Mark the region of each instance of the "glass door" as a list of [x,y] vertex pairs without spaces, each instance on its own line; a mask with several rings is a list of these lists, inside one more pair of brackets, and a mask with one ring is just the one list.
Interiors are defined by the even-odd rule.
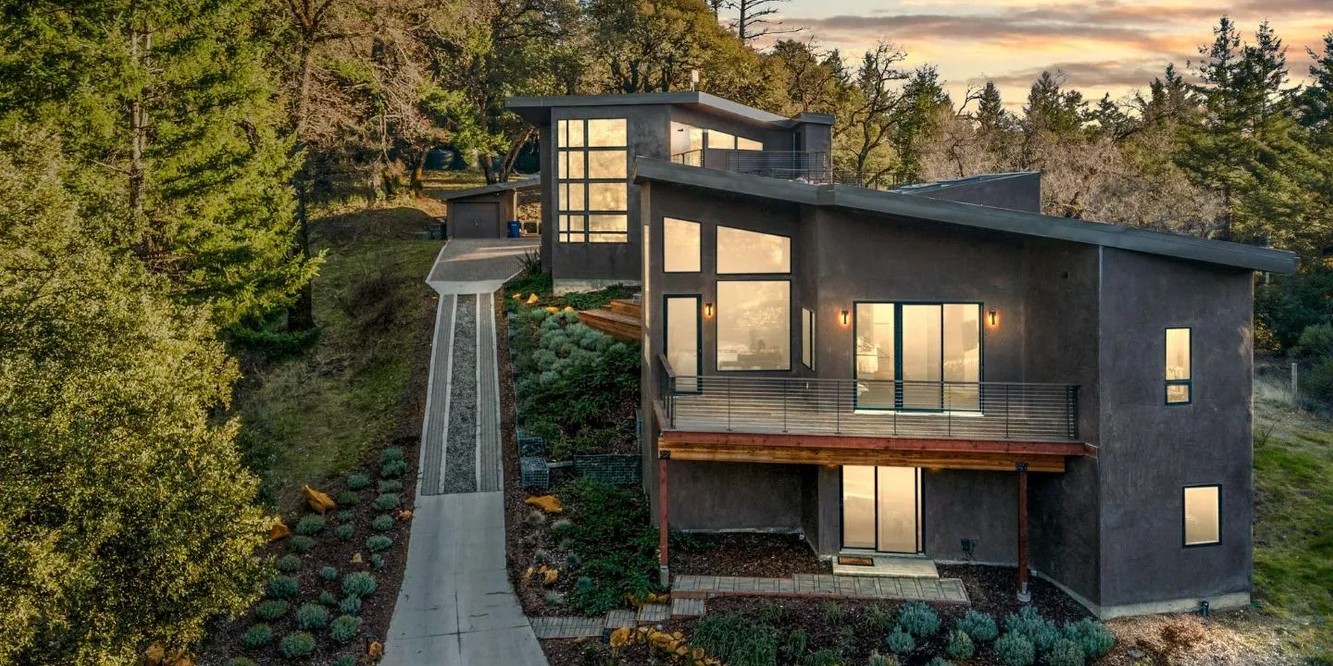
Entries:
[[977,303],[858,303],[855,308],[854,344],[855,352],[856,405],[858,409],[893,409],[927,411],[977,411],[980,407],[979,383],[981,379],[981,305]]
[[869,466],[843,466],[843,547],[870,549],[883,552],[916,554],[921,551],[920,508],[920,469],[911,467]]

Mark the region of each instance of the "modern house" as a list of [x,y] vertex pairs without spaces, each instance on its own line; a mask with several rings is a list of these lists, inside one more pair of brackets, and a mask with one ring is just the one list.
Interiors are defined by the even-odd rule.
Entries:
[[[797,531],[833,562],[875,561],[886,556],[1017,565],[1019,596],[1025,596],[1030,571],[1055,583],[1100,616],[1240,606],[1250,600],[1252,552],[1252,288],[1254,271],[1292,272],[1296,257],[1282,251],[1041,215],[1038,174],[1003,174],[882,191],[839,185],[797,173],[748,169],[762,158],[713,160],[706,145],[701,163],[679,155],[642,154],[628,170],[635,221],[623,231],[638,254],[643,297],[644,479],[661,534],[663,576],[668,575],[667,529]],[[523,102],[561,127],[580,114],[620,120],[626,137],[661,137],[672,130],[676,110],[640,115],[631,95],[624,103]],[[575,257],[592,258],[593,243],[574,248],[550,237],[557,279]],[[786,157],[787,164],[818,163],[821,158]],[[616,255],[616,271],[637,264]],[[687,101],[681,113],[705,115]]]

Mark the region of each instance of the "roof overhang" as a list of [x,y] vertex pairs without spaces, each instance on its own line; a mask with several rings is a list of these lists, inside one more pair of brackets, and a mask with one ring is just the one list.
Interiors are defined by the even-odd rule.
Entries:
[[436,197],[441,200],[447,201],[510,191],[524,191],[538,188],[541,184],[540,175],[519,180],[490,184],[485,186],[460,190],[437,192]]
[[1023,463],[1032,472],[1063,473],[1069,457],[1096,458],[1097,447],[1081,442],[1012,441],[911,438],[890,438],[669,431],[663,431],[658,438],[659,454],[674,460],[751,463],[845,465],[877,465],[993,471],[1014,471]]
[[775,128],[791,127],[800,122],[833,123],[833,118],[824,114],[811,114],[792,119],[751,107],[706,93],[693,91],[584,96],[519,96],[507,98],[505,106],[533,125],[540,126],[549,124],[552,108],[606,107],[658,105],[680,106],[695,109],[747,123]]
[[664,182],[740,196],[779,200],[794,203],[925,220],[979,229],[1121,249],[1249,270],[1291,273],[1296,270],[1297,256],[1287,251],[1110,224],[1062,218],[1026,212],[930,198],[911,194],[841,185],[817,185],[671,163],[666,161],[640,157],[635,162],[634,182]]

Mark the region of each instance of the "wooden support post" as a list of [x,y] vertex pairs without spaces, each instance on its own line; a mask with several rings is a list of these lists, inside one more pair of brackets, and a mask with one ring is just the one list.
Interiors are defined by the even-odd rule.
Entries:
[[1017,465],[1018,495],[1018,586],[1017,597],[1020,602],[1025,603],[1030,602],[1031,598],[1029,587],[1029,536],[1028,513],[1028,464],[1020,461]]
[[661,451],[659,455],[658,485],[659,525],[659,584],[664,588],[670,588],[668,546],[669,537],[668,506],[669,502],[668,493],[667,468],[670,455],[669,451]]

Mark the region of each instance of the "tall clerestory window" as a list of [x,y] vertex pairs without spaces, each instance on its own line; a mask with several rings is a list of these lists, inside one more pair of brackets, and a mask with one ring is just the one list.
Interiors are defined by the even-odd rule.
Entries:
[[628,181],[627,120],[623,118],[558,119],[556,129],[556,148],[558,241],[568,243],[628,243]]

